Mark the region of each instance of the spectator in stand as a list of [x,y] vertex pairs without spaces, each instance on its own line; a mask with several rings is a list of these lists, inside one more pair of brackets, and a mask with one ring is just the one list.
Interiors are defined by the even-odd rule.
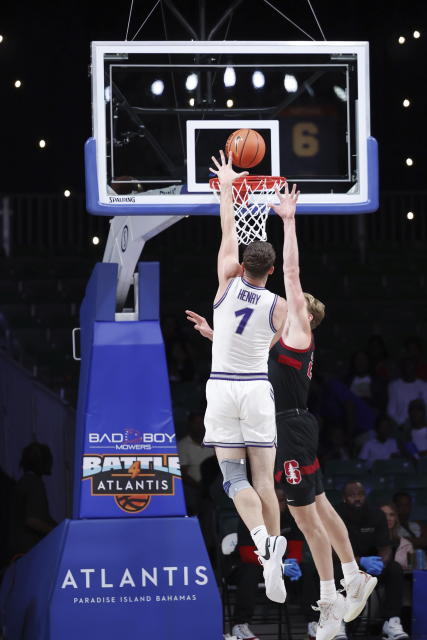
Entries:
[[406,339],[404,343],[405,351],[409,357],[413,359],[415,363],[415,367],[416,377],[422,380],[427,381],[427,361],[424,355],[424,347],[421,338],[415,336],[411,336]]
[[399,378],[389,384],[388,395],[388,408],[387,412],[397,424],[402,425],[408,418],[408,406],[411,401],[417,398],[424,400],[427,404],[427,382],[416,377],[416,364],[414,358],[406,357],[401,360],[401,374]]
[[33,442],[23,449],[20,464],[23,474],[15,486],[11,508],[10,557],[16,557],[26,553],[54,528],[57,524],[50,515],[47,495],[42,476],[51,475],[53,460],[52,453],[47,445],[36,442]]
[[408,413],[408,419],[404,426],[408,439],[416,449],[418,456],[427,456],[427,429],[426,406],[425,402],[421,399],[416,399],[409,402]]
[[178,448],[184,492],[188,511],[190,515],[199,515],[201,507],[201,502],[204,496],[204,488],[202,482],[202,464],[209,458],[214,457],[214,452],[211,448],[202,447],[202,443],[205,431],[204,426],[204,417],[202,413],[194,412],[189,415],[188,422],[188,435],[184,436],[177,444]]
[[[351,543],[360,566],[370,574],[378,576],[379,584],[383,586],[385,591],[382,615],[384,619],[382,630],[382,640],[409,640],[409,637],[404,630],[400,620],[402,604],[404,581],[403,568],[393,559],[392,548],[386,517],[382,511],[366,502],[366,495],[363,485],[358,482],[348,482],[343,489],[343,503],[336,508],[348,529]],[[334,640],[347,640],[344,622],[340,633]]]
[[401,492],[397,492],[393,497],[393,502],[396,507],[398,517],[400,525],[398,531],[398,535],[404,537],[410,541],[415,549],[427,549],[427,528],[425,523],[411,520],[412,502],[412,496],[408,493],[403,491]]
[[369,359],[367,351],[359,350],[352,356],[349,376],[347,383],[352,393],[370,406],[382,411],[384,410],[386,402],[386,382],[372,373]]
[[388,382],[398,376],[398,372],[397,367],[394,361],[390,359],[384,340],[380,335],[371,335],[368,340],[366,350],[368,355],[370,366],[370,370],[375,377],[383,381]]
[[322,432],[321,444],[319,450],[319,459],[322,465],[329,460],[347,460],[352,458],[351,452],[348,444],[344,430],[338,425],[330,424],[332,425],[327,426],[324,435]]
[[369,369],[369,360],[365,351],[360,350],[353,354],[351,361],[350,374],[348,384],[351,391],[358,397],[362,398],[371,404],[372,398],[372,391],[371,389],[372,381]]
[[[237,537],[237,546],[241,562],[240,562],[236,572],[236,603],[234,609],[232,635],[240,640],[259,640],[250,628],[255,607],[258,588],[258,583],[263,582],[262,567],[259,563],[255,546],[249,532],[241,519],[239,518]],[[299,565],[301,558],[303,542],[303,538],[288,510],[284,492],[281,487],[275,487],[281,513],[281,534],[288,539],[288,552],[284,564],[284,575],[292,582],[299,580],[302,574]]]
[[389,533],[392,546],[393,559],[400,564],[404,570],[410,569],[411,561],[411,556],[414,552],[414,547],[408,539],[399,535],[399,529],[400,525],[397,513],[397,510],[394,504],[385,504],[380,506],[380,508],[386,516]]
[[391,457],[399,456],[399,449],[396,438],[392,437],[393,429],[393,423],[387,415],[382,415],[377,418],[375,425],[375,433],[373,437],[365,442],[359,454],[359,458],[366,461],[368,467],[371,467],[374,461],[388,459]]

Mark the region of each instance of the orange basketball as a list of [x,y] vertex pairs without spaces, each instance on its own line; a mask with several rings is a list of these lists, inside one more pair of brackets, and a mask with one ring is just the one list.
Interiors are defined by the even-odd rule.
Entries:
[[259,164],[265,156],[265,142],[263,137],[256,131],[252,129],[240,129],[235,131],[228,137],[225,148],[227,157],[231,151],[233,155],[233,164],[240,168],[251,168]]
[[116,502],[121,509],[128,512],[136,512],[144,510],[148,505],[152,496],[146,495],[136,494],[138,495],[125,495],[115,496]]

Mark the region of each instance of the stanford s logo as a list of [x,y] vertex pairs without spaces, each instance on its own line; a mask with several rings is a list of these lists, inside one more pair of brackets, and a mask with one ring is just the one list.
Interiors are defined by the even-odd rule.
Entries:
[[295,485],[301,483],[301,473],[299,467],[299,463],[295,460],[284,461],[284,470],[286,475],[286,479],[289,484]]

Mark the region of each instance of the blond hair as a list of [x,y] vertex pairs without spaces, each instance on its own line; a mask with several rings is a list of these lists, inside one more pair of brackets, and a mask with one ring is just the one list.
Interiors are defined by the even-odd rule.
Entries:
[[309,313],[313,316],[310,323],[311,329],[315,329],[322,321],[325,316],[325,305],[321,301],[317,299],[312,295],[308,293],[304,292],[304,296],[306,300]]
[[395,505],[391,503],[385,503],[379,506],[382,511],[384,506],[390,509],[393,513],[395,517],[395,522],[394,526],[390,529],[390,535],[392,539],[397,539],[401,536],[398,535],[398,531],[400,527],[400,523],[397,510]]

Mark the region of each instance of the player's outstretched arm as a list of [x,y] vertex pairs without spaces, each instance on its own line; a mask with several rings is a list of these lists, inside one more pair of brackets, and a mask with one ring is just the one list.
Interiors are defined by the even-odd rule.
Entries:
[[295,219],[296,206],[299,194],[294,183],[291,193],[286,183],[284,195],[276,189],[276,193],[279,199],[279,205],[272,204],[271,208],[283,219],[284,229],[283,262],[284,280],[288,309],[288,320],[286,328],[287,334],[286,338],[289,346],[303,349],[308,347],[311,336],[311,329],[307,309],[307,303],[302,290],[300,279],[298,243],[296,234]]
[[232,167],[232,153],[229,154],[228,160],[225,159],[224,151],[220,150],[220,162],[213,156],[211,157],[216,169],[210,167],[210,171],[216,175],[219,179],[221,188],[220,199],[220,211],[222,238],[218,256],[217,266],[219,285],[225,284],[229,279],[240,275],[242,271],[239,261],[237,233],[236,234],[234,215],[232,192],[232,183],[238,177],[248,175],[247,171],[239,173],[235,172]]

